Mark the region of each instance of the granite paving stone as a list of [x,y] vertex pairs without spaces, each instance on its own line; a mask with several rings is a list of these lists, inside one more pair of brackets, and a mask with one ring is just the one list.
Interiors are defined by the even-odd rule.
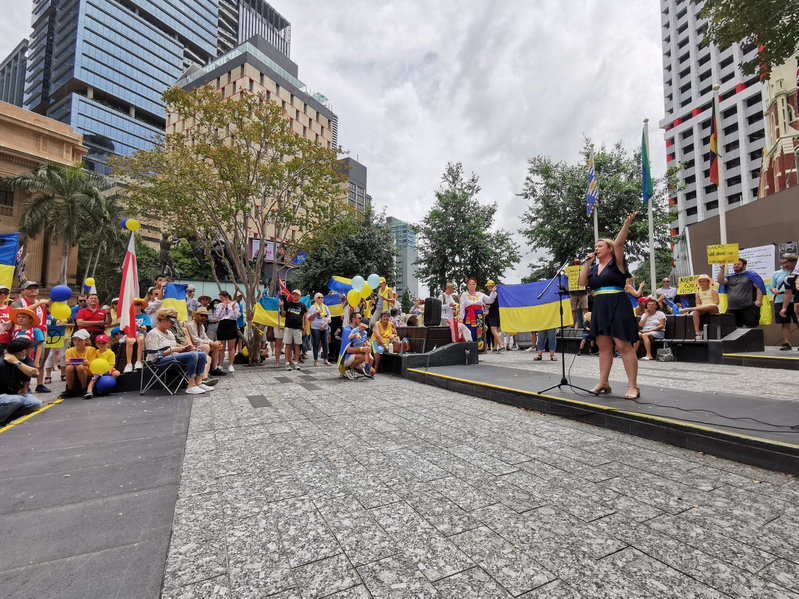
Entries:
[[305,598],[313,598],[324,597],[359,585],[361,581],[360,577],[344,554],[339,554],[334,556],[316,561],[294,569],[293,574],[301,591],[301,596]]
[[375,599],[420,599],[437,597],[438,593],[435,588],[414,565],[407,557],[393,556],[373,563],[358,567],[358,571],[369,591]]
[[503,588],[483,570],[478,566],[435,582],[434,585],[440,596],[461,599],[509,599],[513,596]]

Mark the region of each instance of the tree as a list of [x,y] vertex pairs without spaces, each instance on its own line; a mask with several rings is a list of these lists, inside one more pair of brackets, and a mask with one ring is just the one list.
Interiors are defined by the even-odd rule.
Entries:
[[[244,90],[226,99],[209,85],[190,91],[172,88],[163,94],[172,119],[182,123],[182,131],[168,134],[151,149],[113,160],[114,173],[127,179],[128,205],[146,217],[158,220],[167,231],[190,232],[203,247],[214,279],[219,283],[218,261],[224,265],[224,275],[241,290],[248,306],[253,306],[259,296],[266,257],[266,241],[271,240],[292,254],[300,251],[314,232],[348,214],[335,152],[298,135],[279,101]],[[259,356],[260,332],[250,325],[249,351],[251,363]],[[251,253],[252,241],[259,242],[257,252]],[[255,310],[248,310],[250,323]],[[276,267],[276,251],[271,266]]]
[[366,278],[370,274],[375,273],[386,278],[389,286],[393,286],[396,279],[395,272],[395,255],[393,235],[390,228],[385,221],[385,213],[374,214],[372,207],[368,205],[361,219],[357,213],[347,220],[336,222],[322,230],[309,242],[306,250],[307,256],[305,262],[291,273],[292,281],[301,289],[308,292],[325,290],[330,278],[335,275],[350,278],[358,274]]
[[[177,247],[171,251],[173,261],[178,272],[183,279],[197,279],[201,280],[207,278],[210,267],[207,260],[198,258],[197,254],[189,240],[182,238],[178,243]],[[203,258],[205,254],[200,254]]]
[[408,289],[406,288],[402,291],[401,302],[402,311],[405,315],[410,312],[413,306],[413,299],[410,294]]
[[476,197],[480,190],[476,173],[465,179],[461,163],[448,163],[442,178],[442,186],[435,192],[436,198],[433,206],[417,228],[419,242],[416,274],[434,296],[443,291],[448,280],[464,282],[470,277],[476,278],[482,286],[490,276],[500,276],[504,271],[513,267],[519,260],[518,246],[511,240],[510,233],[504,230],[491,231],[497,207],[496,203],[483,206]]
[[738,42],[764,47],[754,58],[740,64],[744,73],[750,74],[760,71],[767,74],[774,68],[787,62],[799,49],[799,3],[793,0],[704,0],[701,15],[709,20],[703,43],[715,43],[722,48]]
[[[524,280],[536,280],[554,275],[554,270],[569,259],[583,258],[594,245],[593,221],[586,213],[587,171],[589,144],[587,139],[580,164],[572,165],[563,162],[553,163],[549,157],[537,156],[529,159],[528,172],[520,195],[529,203],[522,217],[524,228],[520,230],[530,244],[530,249],[547,253],[546,257],[531,265],[532,273]],[[593,157],[599,185],[598,220],[599,236],[615,238],[629,212],[639,210],[643,214],[633,221],[625,250],[625,256],[630,263],[649,258],[648,223],[642,202],[641,155],[639,149],[631,155],[618,143],[608,150],[604,145]],[[666,248],[669,241],[669,224],[674,215],[668,212],[666,196],[667,184],[676,185],[676,169],[670,169],[665,178],[655,181],[653,198],[654,237],[656,248]]]
[[[117,226],[119,233],[123,240],[123,244],[114,244],[103,251],[94,271],[95,287],[102,302],[109,302],[111,298],[118,296],[120,291],[122,274],[121,268],[127,248],[127,235]],[[147,288],[153,284],[158,268],[158,252],[142,241],[141,237],[138,233],[134,233],[137,258],[137,268],[139,277],[140,293],[142,297]],[[93,264],[96,256],[88,246],[81,245],[78,258],[79,273]]]
[[108,213],[105,201],[100,191],[104,184],[104,178],[77,165],[66,167],[49,163],[37,166],[32,172],[6,178],[2,181],[14,190],[34,192],[22,215],[20,222],[20,231],[26,236],[32,238],[42,234],[51,242],[62,241],[62,258],[59,280],[60,284],[67,284],[67,263],[70,248],[77,246],[84,231],[95,231],[107,224]]

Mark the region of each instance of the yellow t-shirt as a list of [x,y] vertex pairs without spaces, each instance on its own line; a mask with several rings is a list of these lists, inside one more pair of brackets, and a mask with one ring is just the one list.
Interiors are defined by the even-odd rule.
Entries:
[[95,350],[97,355],[96,357],[104,359],[110,364],[112,370],[115,369],[116,356],[110,348],[101,353],[99,350]]
[[97,358],[97,349],[91,346],[86,346],[84,353],[78,353],[77,347],[71,347],[65,351],[65,358],[67,365],[71,359],[86,359],[90,364],[92,360]]

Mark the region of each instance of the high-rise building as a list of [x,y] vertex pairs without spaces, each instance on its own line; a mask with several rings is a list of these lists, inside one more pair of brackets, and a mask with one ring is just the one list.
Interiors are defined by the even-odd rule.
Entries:
[[0,101],[5,102],[19,107],[23,106],[24,86],[27,58],[28,40],[26,39],[21,42],[18,45],[0,65]]
[[708,22],[701,17],[702,4],[686,0],[660,0],[661,7],[665,116],[659,125],[665,132],[668,166],[681,165],[680,177],[685,186],[670,194],[670,206],[678,211],[672,224],[672,235],[682,234],[687,225],[718,214],[717,187],[710,180],[710,156],[709,143],[714,84],[720,84],[720,108],[721,156],[727,205],[733,207],[748,203],[757,199],[762,150],[765,142],[764,103],[765,88],[757,75],[744,75],[738,65],[756,55],[757,46],[736,44],[723,48],[713,45],[701,45]]
[[254,32],[266,34],[285,57],[289,55],[290,25],[270,6],[262,0],[33,0],[33,32],[28,53],[24,107],[71,125],[83,138],[89,150],[86,160],[88,168],[104,173],[108,172],[106,161],[109,154],[128,154],[138,149],[148,148],[155,137],[163,133],[165,125],[165,107],[161,96],[189,66],[203,66],[215,58],[220,51],[228,50]]
[[371,197],[367,192],[367,168],[358,161],[348,157],[340,160],[341,168],[346,177],[347,195],[348,204],[363,213],[368,205],[371,203]]
[[418,257],[416,235],[410,224],[393,217],[387,217],[386,222],[391,228],[395,240],[397,260],[397,275],[396,290],[401,295],[406,288],[413,299],[418,296],[418,280],[415,275],[416,266],[414,264]]

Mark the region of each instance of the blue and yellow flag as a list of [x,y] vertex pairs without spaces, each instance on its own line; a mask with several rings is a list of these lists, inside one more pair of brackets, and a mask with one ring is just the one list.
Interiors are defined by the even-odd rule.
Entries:
[[[745,276],[751,280],[753,284],[759,288],[763,295],[760,310],[760,317],[759,326],[772,324],[773,320],[772,307],[772,302],[762,277],[754,271],[748,270],[738,276]],[[718,285],[719,303],[719,313],[726,313],[728,308],[728,298],[726,285]],[[733,276],[729,272],[727,276]]]
[[279,299],[265,296],[262,296],[256,304],[254,308],[253,319],[253,323],[278,328],[281,326],[279,314]]
[[342,316],[344,311],[344,307],[340,297],[338,294],[325,295],[322,302],[327,306],[330,313],[331,317],[337,317]]
[[557,292],[557,282],[551,285],[539,300],[538,296],[548,284],[550,280],[545,280],[532,283],[512,285],[498,285],[498,294],[500,321],[503,330],[524,331],[539,331],[560,327],[559,303],[563,305],[563,326],[569,326],[573,324],[569,296],[560,297]]
[[587,206],[587,216],[591,217],[598,201],[598,180],[596,176],[594,165],[594,157],[592,152],[589,157],[588,170]]
[[15,267],[19,241],[19,233],[14,233],[0,235],[0,284],[4,285],[11,290],[13,283],[13,278]]
[[328,284],[327,285],[328,289],[337,293],[346,295],[348,291],[352,289],[351,280],[347,278],[336,276],[332,276]]
[[187,299],[186,291],[188,285],[168,282],[164,288],[164,297],[162,307],[174,307],[177,311],[177,319],[184,322],[188,320]]

